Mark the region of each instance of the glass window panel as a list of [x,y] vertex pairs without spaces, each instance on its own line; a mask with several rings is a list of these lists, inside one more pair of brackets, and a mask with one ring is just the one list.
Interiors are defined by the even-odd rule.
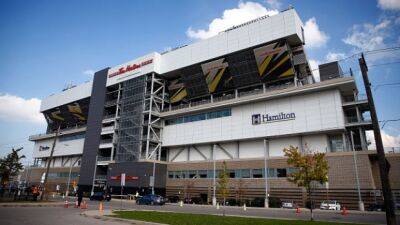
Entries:
[[277,171],[277,177],[286,177],[287,175],[287,173],[286,168],[278,168]]
[[208,177],[207,170],[199,170],[198,173],[199,178],[207,178]]
[[252,178],[263,178],[263,169],[253,169],[252,172]]
[[250,169],[242,169],[241,172],[241,178],[250,178]]

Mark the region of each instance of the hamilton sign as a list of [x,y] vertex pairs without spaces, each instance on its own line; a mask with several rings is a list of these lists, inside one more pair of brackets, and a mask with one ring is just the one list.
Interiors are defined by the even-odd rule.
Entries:
[[296,116],[295,113],[291,112],[287,113],[281,112],[282,113],[274,114],[253,114],[252,117],[252,124],[255,125],[261,124],[264,123],[281,122],[282,121],[295,120]]

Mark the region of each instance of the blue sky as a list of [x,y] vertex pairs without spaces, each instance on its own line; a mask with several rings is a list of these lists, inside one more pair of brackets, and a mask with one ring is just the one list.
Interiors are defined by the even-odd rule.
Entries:
[[[92,73],[105,67],[116,65],[153,51],[161,52],[169,48],[187,44],[212,35],[224,28],[233,24],[245,22],[255,16],[263,14],[273,14],[278,10],[286,9],[290,5],[294,6],[305,25],[307,54],[313,67],[319,63],[345,58],[358,52],[400,46],[400,4],[398,0],[322,1],[301,0],[293,1],[264,0],[260,1],[207,1],[203,0],[193,1],[72,1],[43,0],[31,1],[0,1],[0,137],[0,155],[4,154],[13,146],[25,146],[24,153],[30,158],[32,154],[32,146],[27,139],[32,134],[45,132],[45,123],[38,111],[40,100],[53,93],[57,93],[69,83],[78,84],[91,79]],[[380,120],[400,118],[400,102],[399,85],[378,87],[374,93]],[[400,63],[394,63],[370,68],[370,77],[372,84],[400,83]],[[400,61],[399,50],[367,55],[368,64],[373,65]],[[400,121],[386,124],[384,131],[386,145],[400,146]],[[342,62],[345,72],[351,66],[360,81],[357,59],[354,57]]]

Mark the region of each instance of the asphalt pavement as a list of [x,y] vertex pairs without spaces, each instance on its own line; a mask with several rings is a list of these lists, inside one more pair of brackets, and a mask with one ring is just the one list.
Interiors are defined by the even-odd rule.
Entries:
[[[83,209],[77,209],[73,207],[73,199],[68,209],[63,208],[61,205],[50,207],[0,207],[0,224],[15,225],[37,225],[61,225],[102,224],[106,225],[111,224],[121,224],[118,222],[108,220],[85,217],[81,215]],[[137,205],[130,201],[123,200],[121,205],[121,201],[115,199],[109,202],[104,202],[103,207],[106,210],[116,210],[120,209],[129,210],[152,210],[174,212],[209,214],[213,214],[222,215],[224,209],[226,215],[257,217],[268,218],[295,219],[308,220],[310,215],[309,210],[303,209],[297,214],[295,210],[287,209],[275,209],[253,208],[248,207],[246,211],[240,207],[221,207],[217,210],[216,208],[211,206],[191,205],[183,205],[183,208],[177,204],[169,204],[162,206],[149,206]],[[314,216],[316,220],[343,222],[349,222],[369,224],[385,224],[385,213],[349,211],[348,215],[344,216],[338,211],[326,211],[316,210]],[[88,201],[88,210],[98,210],[99,205],[99,201]],[[400,216],[398,216],[398,221],[400,221]]]

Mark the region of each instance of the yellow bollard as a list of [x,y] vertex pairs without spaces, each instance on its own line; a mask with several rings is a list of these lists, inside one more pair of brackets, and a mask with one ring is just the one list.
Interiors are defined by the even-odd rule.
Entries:
[[219,210],[220,206],[219,207],[219,203],[217,203],[217,208],[215,209]]
[[243,205],[243,210],[246,211],[247,209],[246,204]]
[[180,207],[183,207],[183,201],[180,201],[179,204]]

